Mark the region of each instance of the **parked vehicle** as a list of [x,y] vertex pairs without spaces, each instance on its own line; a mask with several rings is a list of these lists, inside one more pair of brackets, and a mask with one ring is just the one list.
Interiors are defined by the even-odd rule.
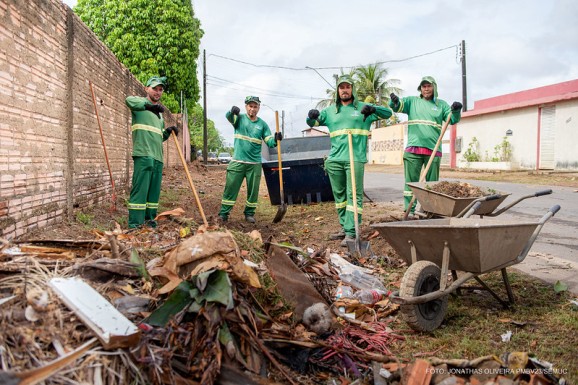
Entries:
[[218,161],[219,163],[228,164],[232,159],[231,155],[229,153],[225,152],[221,153],[219,153],[218,157]]
[[207,155],[207,161],[210,163],[217,163],[218,161],[217,154],[213,152],[209,152]]

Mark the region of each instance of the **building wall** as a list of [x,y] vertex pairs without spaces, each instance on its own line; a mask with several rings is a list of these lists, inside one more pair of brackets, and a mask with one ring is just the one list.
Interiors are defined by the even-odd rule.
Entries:
[[556,116],[555,121],[556,126],[555,149],[555,153],[556,169],[578,169],[578,151],[576,150],[578,146],[578,100],[563,102],[556,103]]
[[[111,185],[89,83],[93,86],[112,172],[118,192],[128,187],[131,168],[130,112],[123,102],[127,95],[146,95],[143,87],[66,5],[57,0],[0,0],[0,93],[0,230],[0,236],[7,238],[20,236],[30,229],[46,226],[72,217],[73,209],[110,199]],[[165,146],[165,165],[181,164],[174,143],[166,141]],[[165,118],[169,124],[175,121],[175,117],[166,112]]]
[[[463,155],[475,136],[479,143],[480,155],[484,158],[494,156],[494,147],[500,144],[505,136],[512,146],[513,150],[512,162],[522,169],[537,169],[538,154],[538,142],[539,112],[540,106],[532,106],[521,108],[463,117],[461,121],[457,126],[457,138],[462,137],[462,151],[457,154],[457,161],[463,160]],[[556,108],[555,127],[555,169],[578,169],[578,154],[575,150],[575,144],[578,140],[578,100],[562,101],[555,103]],[[512,136],[506,136],[508,130],[512,131]]]
[[403,153],[405,137],[407,129],[407,123],[403,123],[371,130],[371,138],[369,142],[369,151],[368,160],[370,164],[399,165],[403,164]]

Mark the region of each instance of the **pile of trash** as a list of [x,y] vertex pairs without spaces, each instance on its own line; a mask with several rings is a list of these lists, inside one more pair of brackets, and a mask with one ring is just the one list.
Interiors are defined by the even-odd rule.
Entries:
[[338,383],[343,384],[450,384],[475,383],[472,378],[489,367],[497,371],[494,377],[477,378],[482,383],[510,384],[502,379],[507,378],[514,384],[564,384],[556,376],[543,375],[547,382],[531,382],[518,371],[523,365],[543,365],[539,361],[515,354],[505,358],[485,357],[475,361],[430,359],[407,362],[397,358],[396,349],[406,338],[392,327],[399,306],[389,301],[392,290],[397,290],[399,282],[384,283],[373,271],[330,250],[305,250],[271,239],[263,241],[259,232],[241,233],[174,220],[161,222],[157,229],[97,232],[94,240],[31,240],[13,243],[3,240],[0,247],[0,384],[82,384],[250,384],[277,383],[300,384]]
[[[392,361],[391,343],[404,338],[380,322],[382,315],[391,313],[386,296],[379,299],[381,303],[363,307],[374,309],[367,322],[357,319],[345,321],[330,300],[335,297],[335,284],[339,279],[339,268],[330,262],[331,250],[307,253],[288,245],[262,241],[258,232],[243,234],[199,226],[193,235],[190,228],[175,227],[173,222],[154,229],[100,232],[95,240],[30,240],[25,243],[2,242],[0,253],[0,325],[4,333],[0,336],[0,382],[17,384],[43,381],[47,384],[80,383],[125,384],[207,384],[232,382],[255,383],[264,375],[273,381],[294,384],[325,376],[343,375],[343,367],[359,378],[371,376],[371,363]],[[308,261],[299,267],[291,258],[296,252]],[[356,300],[343,298],[347,312],[351,313]]]

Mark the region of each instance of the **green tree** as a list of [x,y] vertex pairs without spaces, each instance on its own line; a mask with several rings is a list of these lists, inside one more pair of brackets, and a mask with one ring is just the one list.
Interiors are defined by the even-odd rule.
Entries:
[[[380,63],[366,65],[353,68],[349,73],[352,77],[354,81],[357,95],[360,100],[369,103],[387,106],[389,102],[389,95],[392,93],[400,94],[402,90],[398,87],[400,80],[396,79],[388,79],[389,72],[387,68],[382,68]],[[335,102],[336,88],[326,90],[328,97],[317,103],[316,108],[322,109],[327,107]],[[386,121],[386,125],[396,124],[400,121],[395,113],[391,118]],[[333,77],[336,83],[340,76],[345,74],[342,69],[340,74],[334,74]]]
[[143,83],[151,76],[156,75],[167,76],[169,84],[167,91],[163,96],[162,103],[172,111],[177,113],[181,94],[192,104],[199,99],[199,86],[196,74],[196,61],[199,55],[200,40],[203,35],[199,20],[195,17],[191,2],[184,0],[79,0],[74,10],[83,21],[131,72]]
[[389,71],[387,68],[383,68],[380,63],[357,67],[353,71],[353,77],[356,83],[357,93],[360,100],[371,103],[381,105],[387,105],[389,101],[389,94],[394,93],[399,94],[401,90],[398,86],[400,84],[400,80],[396,79],[388,79]]

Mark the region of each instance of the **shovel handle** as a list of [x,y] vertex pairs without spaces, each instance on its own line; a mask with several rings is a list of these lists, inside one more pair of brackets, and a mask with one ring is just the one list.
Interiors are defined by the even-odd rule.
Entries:
[[[440,135],[438,139],[431,155],[425,168],[421,174],[419,182],[425,181],[427,174],[432,163],[435,158],[436,153],[440,145],[446,130],[450,123],[452,115],[451,111],[441,130]],[[403,220],[407,219],[416,198],[413,196],[408,206],[404,215]]]
[[173,130],[170,135],[172,136],[183,166],[184,167],[189,184],[192,190],[200,213],[205,226],[209,226],[203,210],[200,200],[192,180],[189,170],[182,152],[176,135]]
[[351,179],[352,187],[351,185],[352,193],[352,201],[354,213],[354,222],[356,234],[356,250],[359,246],[360,233],[359,230],[358,217],[357,194],[356,189],[355,168],[353,150],[352,136],[352,132],[348,129],[348,145],[349,149],[350,169]]
[[[281,149],[281,141],[277,139],[277,151],[278,159],[279,179],[280,187],[281,201],[281,205],[285,204],[284,203],[283,179],[282,170]],[[276,133],[280,133],[279,122],[279,115],[278,111],[275,111]]]

